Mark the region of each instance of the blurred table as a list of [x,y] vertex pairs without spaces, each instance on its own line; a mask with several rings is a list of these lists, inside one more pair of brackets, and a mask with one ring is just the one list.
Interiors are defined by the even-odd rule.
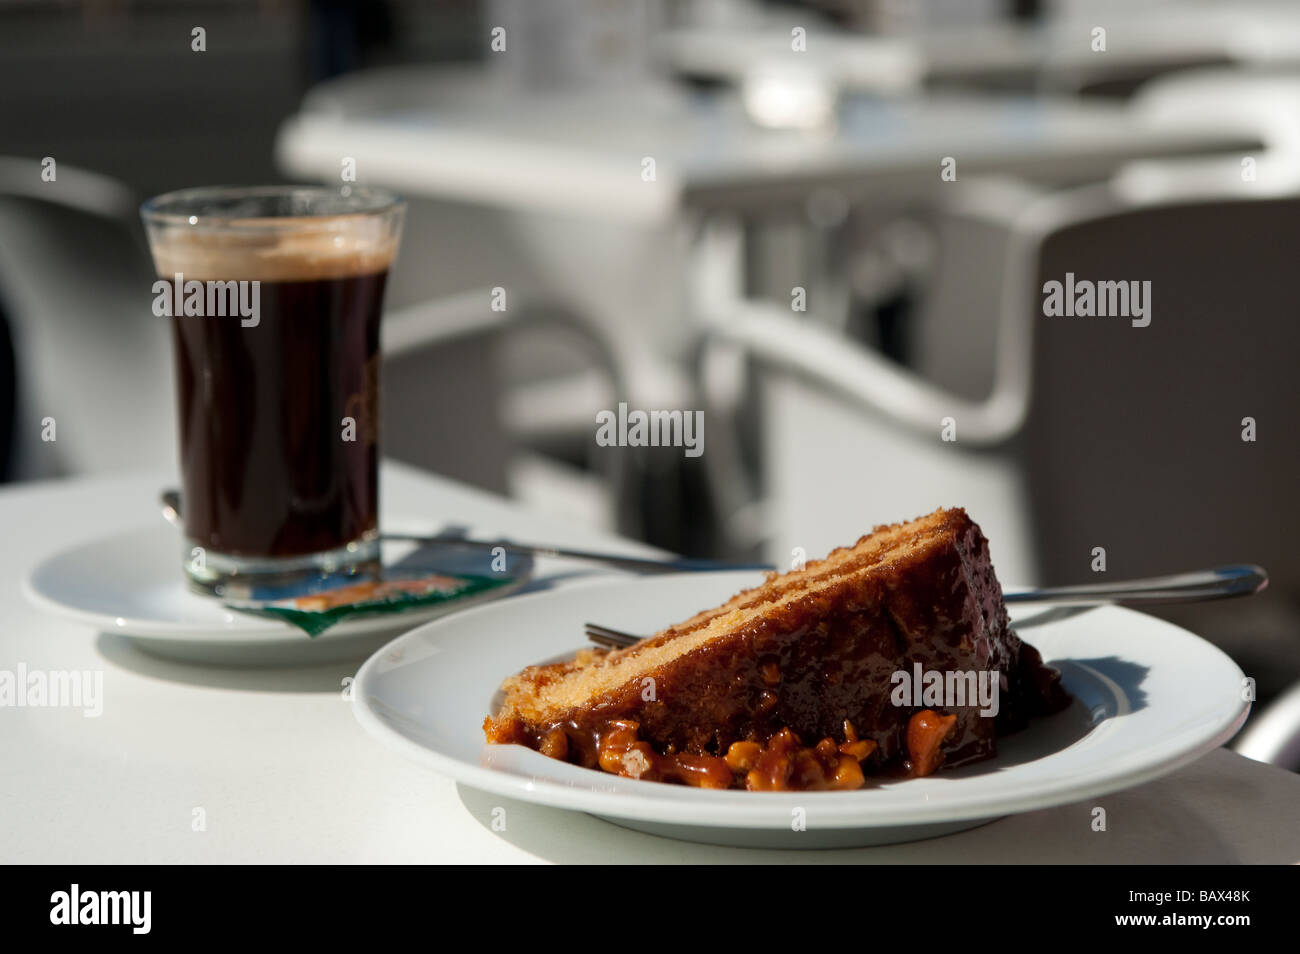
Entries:
[[[1218,750],[1165,779],[1103,798],[1002,820],[970,832],[910,845],[809,853],[708,847],[639,834],[584,815],[518,803],[469,789],[408,762],[364,734],[339,690],[357,663],[289,669],[237,669],[185,665],[144,655],[123,639],[40,614],[25,602],[19,584],[31,565],[70,544],[157,520],[156,495],[168,476],[157,474],[38,483],[0,489],[0,524],[8,531],[0,568],[0,669],[103,670],[104,714],[91,720],[72,709],[0,708],[0,861],[11,863],[566,862],[903,862],[1274,862],[1300,862],[1300,777]],[[428,515],[431,523],[447,520],[533,539],[591,547],[642,548],[409,468],[384,465],[385,512]],[[555,585],[605,572],[549,560],[538,571]],[[492,832],[492,808],[508,803],[509,831]],[[1091,831],[1091,807],[1106,807],[1109,831]],[[206,831],[190,828],[195,807],[206,812]]]
[[[1046,17],[1042,23],[997,22],[949,26],[939,23],[880,37],[836,28],[809,29],[806,54],[817,68],[848,88],[889,91],[903,85],[1063,91],[1136,83],[1174,70],[1227,64],[1252,69],[1293,69],[1300,61],[1300,10],[1275,0],[1242,0],[1231,5],[1204,3],[1137,5]],[[757,24],[678,28],[659,36],[658,51],[662,61],[683,77],[737,83],[758,71],[796,64],[791,48],[791,28],[808,22],[804,10],[768,9]],[[1106,28],[1106,50],[1093,50],[1093,29]]]
[[[850,209],[936,204],[957,186],[939,175],[946,156],[954,158],[958,183],[986,172],[1058,185],[1102,179],[1132,160],[1249,151],[1261,145],[1253,135],[1196,119],[1152,124],[1118,104],[1020,95],[927,94],[886,97],[849,93],[837,107],[833,125],[809,131],[764,129],[751,122],[734,90],[694,91],[670,82],[565,92],[520,90],[495,71],[479,67],[408,67],[357,73],[317,87],[280,129],[276,147],[279,166],[292,177],[338,183],[346,162],[361,183],[393,189],[408,196],[506,212],[513,232],[539,264],[547,289],[575,304],[622,361],[632,407],[701,407],[689,363],[701,329],[701,289],[731,286],[765,292],[802,285],[811,299],[832,300],[843,280],[832,272],[845,251],[835,226]],[[750,255],[726,238],[740,222]],[[436,267],[436,252],[424,250],[430,268]],[[406,259],[422,251],[408,246]]]
[[[279,132],[276,158],[290,176],[339,182],[343,156],[354,160],[359,181],[419,196],[644,223],[661,222],[685,211],[760,211],[802,204],[816,190],[835,190],[846,200],[934,196],[941,187],[940,160],[955,157],[959,179],[986,172],[1067,183],[1102,178],[1130,160],[1256,149],[1261,144],[1248,135],[1188,119],[1186,124],[1149,125],[1118,104],[1032,96],[935,94],[890,98],[848,93],[833,128],[808,131],[762,129],[750,122],[736,97],[725,90],[694,93],[666,85],[535,95],[515,89],[489,70],[408,68],[357,74],[315,89]],[[647,158],[654,160],[654,179],[643,178]]]

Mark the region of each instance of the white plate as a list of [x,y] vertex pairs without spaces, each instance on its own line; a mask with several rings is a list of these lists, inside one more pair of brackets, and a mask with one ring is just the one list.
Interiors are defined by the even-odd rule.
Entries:
[[[1066,615],[1065,610],[1021,610],[1018,632],[1062,670],[1064,684],[1077,700],[1069,709],[1000,740],[997,758],[926,778],[894,781],[851,792],[761,793],[705,790],[625,778],[552,760],[524,747],[485,745],[481,723],[497,703],[499,682],[526,665],[564,657],[583,645],[582,627],[586,620],[645,634],[718,603],[758,578],[752,573],[720,573],[603,581],[520,597],[429,623],[400,637],[370,658],[356,676],[354,712],[376,738],[429,767],[477,789],[551,806],[588,812],[637,830],[712,843],[756,846],[839,847],[913,840],[972,827],[998,817],[1073,802],[1140,784],[1171,771],[1232,737],[1248,715],[1241,670],[1217,648],[1181,628],[1133,611],[1107,606]],[[806,831],[793,831],[797,811],[806,819]]]
[[[142,650],[184,661],[244,665],[280,665],[331,661],[371,652],[400,632],[431,619],[513,592],[529,580],[531,560],[518,559],[510,565],[511,580],[487,592],[397,614],[362,616],[340,622],[313,637],[286,622],[237,612],[224,607],[219,601],[190,591],[184,580],[178,531],[159,519],[156,524],[71,547],[42,561],[30,571],[23,585],[29,600],[41,609],[101,631],[129,637]],[[469,551],[460,551],[459,562],[485,559]],[[445,566],[446,571],[473,571],[472,566]]]

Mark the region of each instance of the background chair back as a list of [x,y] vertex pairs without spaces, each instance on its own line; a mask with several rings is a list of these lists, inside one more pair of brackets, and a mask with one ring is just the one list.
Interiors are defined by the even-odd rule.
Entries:
[[[1291,283],[1300,235],[1300,199],[1206,201],[1124,208],[1091,192],[1049,202],[1088,210],[1074,222],[1066,216],[1044,230],[1027,296],[1033,339],[1031,392],[1021,451],[1041,565],[1046,578],[1063,582],[1089,577],[1092,548],[1105,547],[1108,574],[1132,576],[1235,561],[1263,563],[1276,586],[1300,590],[1300,552],[1287,537],[1300,523],[1300,460],[1293,425],[1300,401],[1294,369],[1300,349],[1300,312]],[[1043,283],[1064,280],[1069,272],[1080,281],[1151,282],[1150,325],[1138,327],[1123,317],[1044,317]],[[1243,439],[1248,418],[1254,421],[1254,441]]]
[[13,459],[8,477],[18,479],[155,467],[175,467],[175,437],[170,360],[170,338],[164,321],[151,314],[153,271],[131,193],[109,180],[60,164],[55,182],[42,183],[36,161],[4,160],[0,165],[0,295],[16,355]]

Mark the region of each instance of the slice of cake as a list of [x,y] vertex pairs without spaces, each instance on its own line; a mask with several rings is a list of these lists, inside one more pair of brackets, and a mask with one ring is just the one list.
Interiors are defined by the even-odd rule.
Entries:
[[780,575],[623,650],[583,650],[570,662],[530,667],[504,682],[502,709],[483,724],[489,743],[521,743],[558,759],[642,779],[757,790],[858,788],[873,774],[921,775],[993,756],[997,735],[1020,727],[1030,715],[1055,711],[1068,701],[1053,670],[1011,631],[983,534],[960,508],[885,527],[798,570]]

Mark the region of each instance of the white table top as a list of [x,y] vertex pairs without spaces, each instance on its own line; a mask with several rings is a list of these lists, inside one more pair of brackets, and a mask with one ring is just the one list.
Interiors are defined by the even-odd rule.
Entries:
[[[166,475],[129,475],[0,488],[0,522],[7,544],[0,559],[0,669],[90,669],[104,672],[104,709],[99,719],[68,709],[0,709],[0,863],[425,862],[1012,862],[1300,862],[1300,777],[1219,750],[1163,780],[1102,799],[1002,820],[974,831],[911,845],[826,852],[779,852],[700,846],[631,832],[585,815],[516,803],[463,787],[414,765],[368,738],[339,691],[355,662],[293,670],[215,669],[163,661],[143,654],[121,639],[42,615],[24,601],[19,582],[33,563],[83,539],[137,526],[157,518],[155,497]],[[589,547],[633,545],[435,477],[388,463],[384,473],[384,510],[391,513],[429,513],[431,523],[450,520],[529,538]],[[1090,830],[1093,802],[1108,809],[1109,832]],[[553,561],[539,567],[543,575],[597,572]],[[507,831],[491,831],[492,811],[507,807]],[[206,831],[192,831],[193,809],[205,809]]]
[[[898,35],[874,36],[829,28],[808,34],[807,51],[819,67],[847,85],[872,89],[889,88],[900,81],[1021,79],[1025,83],[1057,77],[1119,75],[1129,70],[1202,62],[1239,61],[1255,66],[1293,66],[1300,58],[1300,14],[1291,3],[1238,1],[1231,4],[1183,3],[1078,11],[1037,24],[995,23],[931,27]],[[673,29],[659,38],[658,51],[668,64],[685,75],[736,81],[756,69],[791,61],[791,27],[807,23],[804,10],[770,9],[760,22],[744,28],[735,25]],[[1093,50],[1092,31],[1100,25],[1108,32],[1104,56]]]
[[[644,222],[662,221],[682,210],[758,209],[803,201],[812,190],[831,187],[849,196],[930,194],[940,183],[940,161],[949,155],[957,160],[958,178],[987,171],[1067,182],[1103,178],[1125,161],[1256,148],[1255,137],[1188,117],[1185,123],[1152,125],[1118,104],[1020,96],[934,94],[886,99],[848,93],[840,107],[836,130],[824,134],[759,129],[750,122],[729,92],[689,93],[674,87],[618,88],[562,95],[532,95],[509,86],[491,71],[421,67],[359,73],[318,88],[280,130],[275,153],[289,175],[336,182],[344,156],[355,160],[359,181],[413,195]],[[655,180],[642,178],[644,158],[655,159]]]

